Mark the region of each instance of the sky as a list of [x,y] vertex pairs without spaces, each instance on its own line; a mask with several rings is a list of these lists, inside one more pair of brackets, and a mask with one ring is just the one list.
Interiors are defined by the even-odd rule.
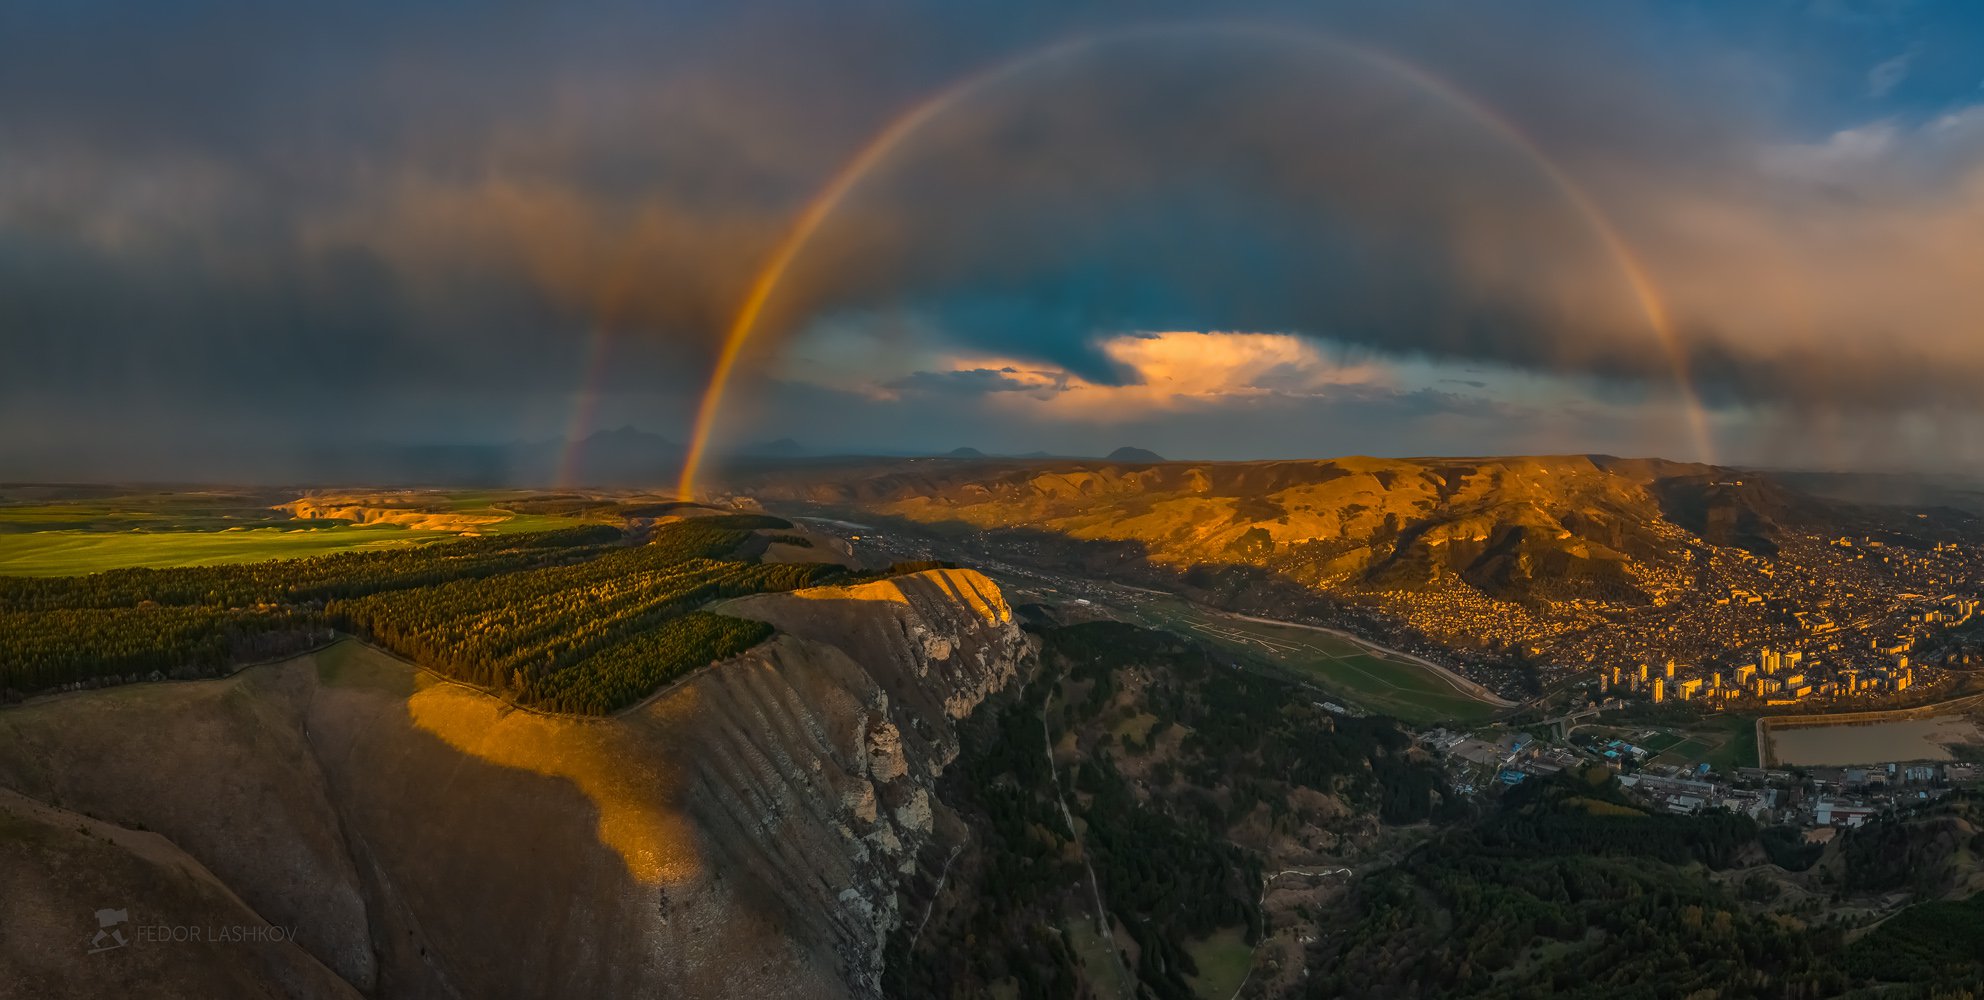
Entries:
[[710,432],[719,450],[788,436],[818,451],[1104,452],[1126,443],[1187,459],[1603,451],[1774,466],[1984,472],[1984,7],[1959,0],[1230,3],[1099,2],[369,3],[302,5],[15,0],[0,18],[0,479],[297,476],[327,444],[550,442],[628,424],[683,442],[737,310],[786,248]]

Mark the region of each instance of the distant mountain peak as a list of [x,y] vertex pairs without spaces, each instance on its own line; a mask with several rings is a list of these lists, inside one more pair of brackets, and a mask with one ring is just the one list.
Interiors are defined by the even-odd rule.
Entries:
[[945,453],[942,457],[962,459],[974,459],[987,457],[984,453],[975,448],[967,446],[957,448]]
[[770,458],[781,457],[797,457],[809,454],[810,450],[791,437],[783,437],[778,439],[753,445],[745,449],[741,453],[754,457]]
[[1164,457],[1150,450],[1129,446],[1124,446],[1116,449],[1107,455],[1107,460],[1117,462],[1153,463],[1167,461]]
[[596,430],[583,439],[583,443],[597,443],[620,442],[638,444],[665,445],[671,447],[678,447],[674,442],[655,434],[642,430],[631,425],[623,425],[617,428]]

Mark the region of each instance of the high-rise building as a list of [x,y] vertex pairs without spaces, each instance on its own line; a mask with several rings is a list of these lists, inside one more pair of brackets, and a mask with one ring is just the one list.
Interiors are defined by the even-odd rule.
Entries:
[[1664,679],[1656,677],[1652,680],[1651,697],[1653,702],[1658,703],[1664,701]]

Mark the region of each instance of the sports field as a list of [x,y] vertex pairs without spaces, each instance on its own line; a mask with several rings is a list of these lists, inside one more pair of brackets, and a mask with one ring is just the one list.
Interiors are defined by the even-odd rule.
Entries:
[[1671,728],[1664,728],[1650,736],[1630,726],[1601,726],[1582,731],[1598,733],[1627,740],[1654,752],[1646,763],[1690,767],[1703,763],[1720,772],[1728,773],[1739,767],[1753,767],[1758,765],[1753,716],[1729,714],[1706,717],[1698,722]]
[[1448,722],[1471,724],[1492,719],[1498,708],[1464,691],[1437,672],[1410,660],[1384,655],[1336,634],[1294,625],[1276,625],[1209,613],[1175,598],[1140,594],[1125,610],[1148,626],[1185,632],[1207,639],[1218,646],[1264,659],[1285,670],[1310,678],[1348,703],[1413,724]]

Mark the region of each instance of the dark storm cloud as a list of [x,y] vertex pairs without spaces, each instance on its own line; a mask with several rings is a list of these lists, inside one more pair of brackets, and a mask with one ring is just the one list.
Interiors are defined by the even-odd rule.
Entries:
[[[1672,19],[1664,5],[1263,5],[1220,10],[1218,27],[1147,29],[1210,17],[1200,5],[691,4],[357,4],[285,9],[234,3],[28,3],[0,9],[0,414],[14,443],[31,436],[113,451],[134,422],[153,435],[454,434],[543,421],[579,388],[592,343],[608,343],[602,388],[666,421],[680,416],[750,278],[811,192],[891,116],[955,80],[1062,38],[1094,42],[963,98],[877,167],[797,261],[766,317],[763,346],[825,320],[901,314],[948,342],[1051,363],[1100,385],[1125,381],[1097,341],[1118,330],[1237,329],[1296,332],[1370,350],[1661,382],[1673,365],[1578,207],[1504,130],[1342,45],[1302,40],[1315,29],[1402,54],[1500,110],[1590,189],[1644,256],[1675,314],[1689,368],[1715,400],[1886,406],[1969,398],[1984,354],[1962,318],[1984,312],[1961,264],[1977,255],[1980,131],[1961,106],[1822,113],[1789,97],[1815,85],[1866,100],[1868,69],[1899,51],[1920,51],[1883,89],[1907,100],[1947,72],[1953,27],[1919,49],[1894,36],[1845,52],[1815,81],[1807,53],[1858,44],[1819,16],[1796,54],[1758,48],[1752,14]],[[910,377],[902,387],[972,395],[1001,387],[996,373]]]

